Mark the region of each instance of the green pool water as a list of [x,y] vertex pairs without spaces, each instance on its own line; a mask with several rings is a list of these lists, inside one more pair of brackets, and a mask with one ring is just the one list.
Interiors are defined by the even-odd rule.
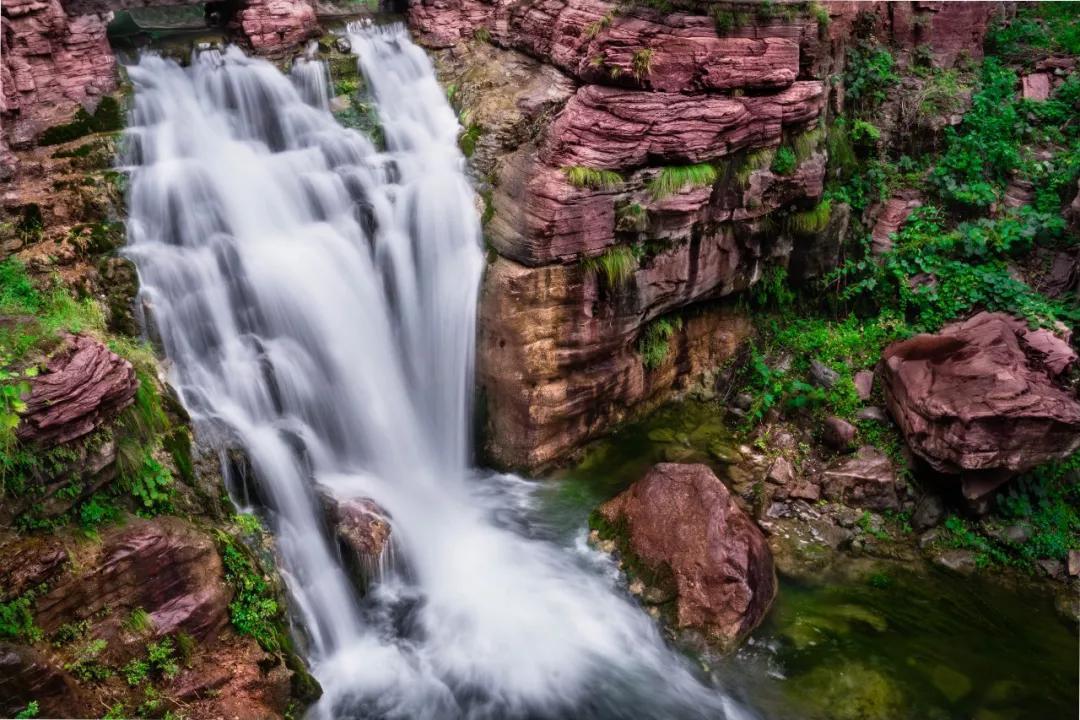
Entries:
[[[779,595],[766,621],[736,654],[701,662],[725,689],[771,720],[938,720],[1045,720],[1077,717],[1077,692],[1080,674],[1076,628],[1059,616],[1050,597],[1034,590],[1018,590],[983,576],[964,577],[926,565],[854,558],[834,564],[831,574],[802,583],[782,576]],[[577,467],[557,472],[544,492],[548,518],[567,533],[579,531],[593,508],[642,476],[653,463],[662,461],[707,462],[724,478],[737,445],[718,408],[707,403],[684,403],[663,409],[594,446]]]

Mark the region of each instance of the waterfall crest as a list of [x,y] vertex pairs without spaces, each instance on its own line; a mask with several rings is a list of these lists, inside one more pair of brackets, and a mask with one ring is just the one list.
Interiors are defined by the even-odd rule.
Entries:
[[[325,67],[312,58],[296,65],[291,78],[234,48],[199,53],[188,69],[150,54],[128,70],[137,90],[129,138],[131,174],[128,252],[138,265],[143,296],[170,362],[172,379],[204,442],[244,448],[270,518],[312,669],[326,691],[312,715],[328,718],[694,718],[743,717],[728,697],[701,682],[683,657],[667,649],[652,620],[616,590],[611,565],[580,543],[566,548],[536,516],[532,485],[518,478],[481,473],[469,467],[476,300],[483,264],[479,223],[456,139],[459,127],[427,57],[401,26],[351,28],[351,43],[375,99],[387,142],[383,152],[327,112]],[[340,497],[371,497],[392,517],[395,562],[367,598],[358,598],[324,529],[316,485]]]

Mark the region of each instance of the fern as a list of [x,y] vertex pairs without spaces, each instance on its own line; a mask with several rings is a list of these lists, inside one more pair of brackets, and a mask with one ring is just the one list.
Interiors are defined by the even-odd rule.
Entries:
[[633,276],[638,266],[638,257],[632,248],[625,246],[616,246],[610,248],[600,255],[583,259],[582,265],[586,272],[602,277],[609,288],[616,288],[625,285]]
[[613,171],[596,169],[582,166],[569,166],[562,169],[569,183],[576,187],[603,190],[613,190],[619,188],[623,182],[623,178],[617,173]]
[[709,186],[716,182],[718,174],[714,166],[706,163],[692,165],[664,167],[648,184],[648,188],[654,200],[659,200],[679,193],[688,188]]

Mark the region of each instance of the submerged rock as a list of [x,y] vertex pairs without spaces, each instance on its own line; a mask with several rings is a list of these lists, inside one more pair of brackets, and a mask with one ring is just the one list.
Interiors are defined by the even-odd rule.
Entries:
[[1068,456],[1080,446],[1080,401],[1054,381],[1076,361],[1076,354],[1065,341],[1045,329],[1032,330],[1026,322],[1001,313],[982,312],[963,322],[953,323],[934,335],[923,334],[891,345],[885,351],[880,367],[887,405],[912,450],[940,472],[960,475],[964,494],[969,500],[979,499],[1011,477],[1046,462]]
[[760,624],[775,597],[777,583],[771,554],[762,532],[734,501],[724,484],[704,465],[658,464],[641,480],[597,510],[604,527],[600,535],[615,535],[620,550],[629,556],[628,563],[645,573],[649,585],[668,585],[675,590],[675,622],[680,629],[697,629],[730,648]]

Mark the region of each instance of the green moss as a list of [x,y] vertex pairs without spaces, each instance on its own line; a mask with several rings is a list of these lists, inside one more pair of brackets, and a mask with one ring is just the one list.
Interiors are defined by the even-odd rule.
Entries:
[[770,166],[776,154],[775,148],[762,148],[746,155],[739,164],[736,174],[736,178],[740,186],[746,186],[749,181],[751,175],[756,171],[764,169]]
[[45,146],[68,142],[92,133],[103,132],[112,132],[122,130],[124,126],[124,112],[118,100],[111,96],[104,96],[93,114],[88,113],[82,108],[77,110],[71,123],[55,126],[44,131],[37,140],[39,144]]
[[820,202],[813,208],[809,210],[790,214],[787,219],[786,226],[789,232],[801,235],[812,235],[822,232],[828,225],[831,215],[831,202],[826,198]]
[[646,185],[654,200],[659,200],[679,193],[689,188],[710,186],[716,182],[718,175],[716,168],[710,164],[702,163],[693,165],[665,167]]

